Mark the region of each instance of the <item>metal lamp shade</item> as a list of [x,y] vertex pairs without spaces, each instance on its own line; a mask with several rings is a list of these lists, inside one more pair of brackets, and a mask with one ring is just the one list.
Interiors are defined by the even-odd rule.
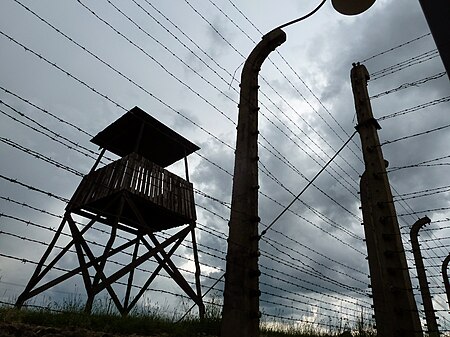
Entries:
[[332,0],[332,4],[336,11],[337,11],[342,14],[347,15],[356,15],[361,13],[365,11],[372,6],[375,1],[376,0]]

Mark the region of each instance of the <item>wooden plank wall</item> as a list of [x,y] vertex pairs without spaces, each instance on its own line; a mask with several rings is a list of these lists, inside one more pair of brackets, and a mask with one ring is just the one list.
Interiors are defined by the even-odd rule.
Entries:
[[145,199],[149,202],[169,210],[182,216],[192,220],[196,220],[195,208],[192,184],[172,173],[162,168],[145,158],[135,153],[133,153],[90,173],[84,177],[72,199],[71,202],[76,207],[80,207],[91,202],[98,200],[121,190],[126,190]]

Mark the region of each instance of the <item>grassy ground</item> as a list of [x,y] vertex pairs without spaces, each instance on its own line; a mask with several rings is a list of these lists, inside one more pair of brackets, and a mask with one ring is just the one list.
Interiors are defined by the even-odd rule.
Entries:
[[206,335],[213,336],[217,336],[219,331],[219,321],[212,319],[205,319],[204,321],[189,319],[189,318],[178,323],[165,318],[135,315],[124,317],[109,314],[95,314],[89,315],[82,312],[64,312],[58,313],[42,310],[30,310],[24,309],[20,310],[4,308],[0,310],[0,321],[4,323],[20,323],[67,329],[68,328],[87,329],[85,330],[99,331],[112,334],[129,335],[162,335],[178,337]]
[[[58,305],[50,301],[45,305],[38,308],[17,310],[10,307],[0,307],[0,323],[7,324],[21,324],[33,326],[42,326],[63,329],[84,329],[88,331],[101,332],[114,335],[130,335],[180,337],[219,336],[220,330],[221,305],[206,305],[206,318],[202,321],[195,315],[189,315],[179,322],[180,315],[169,315],[165,310],[158,306],[149,306],[145,309],[136,310],[126,317],[122,317],[111,310],[110,302],[100,300],[94,308],[94,314],[86,314],[83,310],[84,306],[81,300],[76,298],[72,298]],[[317,325],[288,325],[283,322],[262,322],[261,337],[334,337],[338,336],[347,337],[372,337],[376,336],[370,326],[364,322],[364,318],[362,317],[356,326],[351,327],[344,324],[335,324],[328,329],[317,330]],[[183,303],[179,306],[184,307]]]
[[[31,310],[25,309],[19,310],[8,308],[0,308],[0,322],[5,323],[19,323],[66,329],[71,328],[83,329],[113,334],[130,335],[184,337],[197,336],[219,336],[220,326],[220,319],[217,317],[209,317],[202,321],[191,317],[179,322],[167,318],[150,315],[144,315],[136,314],[125,317],[112,314],[95,314],[89,315],[79,311],[70,311],[57,313],[46,310]],[[360,331],[354,330],[352,334],[344,329],[335,329],[329,332],[320,332],[310,327],[305,326],[301,327],[288,327],[274,324],[271,328],[263,328],[260,336],[269,337],[324,337],[339,336],[348,337],[353,336],[364,337],[375,336],[375,334],[362,330]]]

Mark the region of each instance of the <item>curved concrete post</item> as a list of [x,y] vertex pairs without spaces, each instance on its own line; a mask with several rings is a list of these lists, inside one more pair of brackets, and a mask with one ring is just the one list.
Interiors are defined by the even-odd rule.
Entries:
[[241,84],[238,122],[231,210],[230,220],[224,294],[224,303],[222,316],[221,337],[259,337],[259,295],[258,242],[258,224],[260,220],[258,216],[258,150],[257,146],[258,130],[258,75],[262,64],[272,51],[286,40],[286,34],[280,29],[275,29],[264,36],[262,40],[253,50],[245,62],[241,77]]
[[430,223],[431,221],[427,216],[416,221],[412,227],[410,232],[410,236],[419,283],[426,318],[427,326],[428,333],[430,337],[439,337],[438,327],[435,312],[433,307],[432,300],[427,280],[425,269],[421,252],[418,240],[419,230],[423,227]]
[[450,253],[445,259],[442,266],[442,274],[445,287],[446,291],[447,298],[447,302],[450,308],[450,284],[448,276],[448,265],[450,261]]

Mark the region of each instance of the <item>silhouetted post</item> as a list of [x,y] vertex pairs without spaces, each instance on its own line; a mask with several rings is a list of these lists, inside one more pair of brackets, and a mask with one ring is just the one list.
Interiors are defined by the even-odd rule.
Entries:
[[259,337],[259,299],[260,293],[259,289],[258,248],[258,224],[260,220],[258,214],[258,151],[257,147],[258,129],[258,75],[262,64],[271,52],[286,40],[286,34],[280,29],[276,29],[263,37],[262,41],[255,47],[246,61],[241,76],[241,84],[234,173],[226,268],[224,295],[224,303],[222,316],[221,337]]
[[447,298],[447,302],[450,309],[450,284],[448,276],[448,266],[450,259],[450,253],[445,259],[442,266],[442,274],[445,287],[446,291]]
[[439,337],[438,326],[430,292],[428,284],[422,255],[420,249],[418,238],[420,229],[430,223],[431,221],[427,216],[416,221],[412,227],[410,233],[412,247],[421,293],[427,325],[427,328],[429,337]]
[[416,304],[414,298],[404,250],[386,170],[387,163],[383,158],[377,131],[381,128],[373,116],[367,89],[368,72],[364,65],[354,64],[351,74],[351,79],[358,124],[356,128],[360,135],[365,166],[365,171],[361,178],[361,201],[370,273],[376,323],[378,336],[387,337],[422,337],[422,330]]

